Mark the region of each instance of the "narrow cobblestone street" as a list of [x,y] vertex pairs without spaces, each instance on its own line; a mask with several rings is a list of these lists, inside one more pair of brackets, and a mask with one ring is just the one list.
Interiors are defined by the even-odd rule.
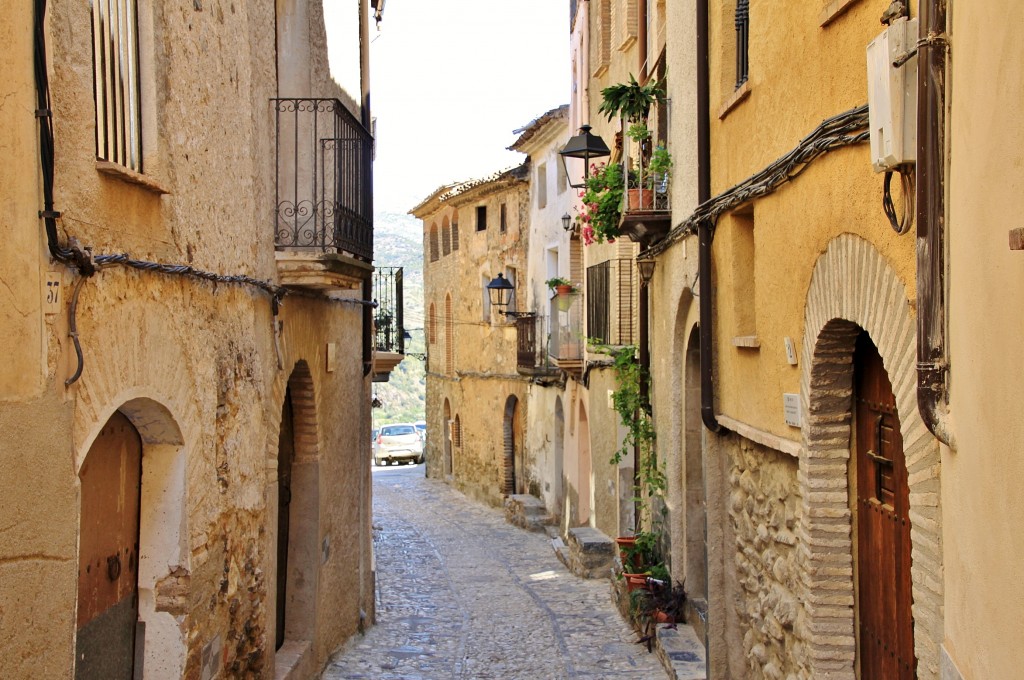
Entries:
[[581,580],[569,573],[555,557],[546,536],[507,525],[501,511],[475,503],[444,484],[423,477],[423,465],[394,468],[374,468],[374,535],[377,565],[377,625],[338,651],[322,675],[323,680],[362,678],[528,678],[532,680],[562,678],[662,678],[666,675],[656,657],[634,641],[637,637],[612,605],[607,580]]

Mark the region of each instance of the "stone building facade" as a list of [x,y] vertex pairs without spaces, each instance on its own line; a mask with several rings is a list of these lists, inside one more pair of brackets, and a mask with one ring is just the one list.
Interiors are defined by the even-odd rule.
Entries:
[[[673,186],[688,195],[674,203],[673,232],[648,252],[658,261],[652,289],[652,361],[654,410],[660,451],[667,457],[673,493],[672,572],[696,597],[704,618],[698,628],[709,644],[709,677],[822,678],[897,677],[889,659],[899,659],[899,677],[937,677],[944,624],[942,525],[939,479],[939,447],[918,413],[915,386],[915,247],[913,237],[895,233],[881,209],[882,177],[873,171],[867,141],[865,46],[881,31],[877,8],[860,2],[798,7],[713,1],[704,17],[691,5],[675,18],[708,38],[695,57],[696,127],[677,126],[673,109],[674,150],[696,150],[690,187]],[[895,606],[902,615],[899,631],[864,627],[880,606]],[[802,160],[772,181],[762,170],[783,167],[793,148]],[[670,59],[689,61],[692,51],[669,38]],[[889,644],[884,662],[873,651],[874,635]],[[898,529],[879,535],[875,518],[884,516]],[[895,593],[871,588],[875,579],[898,585]]]
[[[150,678],[310,677],[331,651],[374,617],[370,521],[369,411],[371,346],[368,295],[372,256],[368,114],[329,77],[322,10],[318,3],[190,3],[187,8],[126,0],[113,3],[19,2],[4,22],[9,46],[0,59],[10,77],[0,123],[10,160],[0,171],[5,195],[2,221],[5,310],[0,339],[9,359],[0,375],[0,515],[4,529],[0,534],[0,675],[7,677],[115,677],[134,668]],[[360,175],[336,179],[365,188],[356,201],[334,195],[313,210],[348,208],[343,241],[328,229],[325,241],[287,240],[295,225],[280,214],[282,188],[309,189],[304,173],[316,152],[289,163],[280,153],[281,131],[314,127],[284,120],[282,100],[316,107],[354,140]],[[352,2],[352,21],[367,21],[369,6]]]
[[515,298],[505,310],[491,307],[486,285],[500,274],[519,291],[523,290],[529,232],[529,163],[482,179],[441,187],[409,212],[424,222],[424,298],[427,350],[426,419],[429,433],[426,453],[427,475],[449,480],[467,495],[489,504],[500,505],[504,496],[536,489],[535,462],[525,444],[528,380],[516,372],[516,332],[513,317],[501,312],[520,310],[524,304]]

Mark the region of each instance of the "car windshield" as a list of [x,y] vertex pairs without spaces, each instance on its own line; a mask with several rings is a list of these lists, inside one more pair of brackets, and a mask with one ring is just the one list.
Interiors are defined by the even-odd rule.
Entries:
[[411,426],[406,425],[402,426],[394,426],[384,427],[381,432],[383,436],[393,436],[400,435],[415,434],[415,429]]
[[421,424],[418,424],[414,426],[418,430],[425,431],[426,427],[426,425],[425,424],[419,425]]

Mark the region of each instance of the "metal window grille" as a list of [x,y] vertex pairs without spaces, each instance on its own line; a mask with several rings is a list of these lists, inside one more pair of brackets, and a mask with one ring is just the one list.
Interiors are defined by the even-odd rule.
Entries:
[[737,88],[747,81],[749,64],[748,59],[749,31],[749,0],[737,0],[735,18],[736,40],[736,84]]
[[141,114],[140,108],[137,21],[137,6],[135,0],[92,0],[94,91],[96,118],[96,154],[99,159],[119,164],[137,172],[142,172]]
[[634,299],[635,291],[632,259],[615,259],[588,267],[586,283],[587,335],[609,345],[626,345],[635,343],[635,331],[636,325]]

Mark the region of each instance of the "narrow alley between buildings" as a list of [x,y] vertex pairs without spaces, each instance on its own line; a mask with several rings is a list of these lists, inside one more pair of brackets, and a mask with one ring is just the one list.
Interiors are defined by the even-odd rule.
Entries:
[[647,650],[611,603],[608,579],[583,580],[572,575],[557,560],[546,537],[506,524],[501,511],[473,502],[441,481],[424,478],[422,465],[374,469],[374,541],[377,571],[377,624],[337,652],[320,678],[326,680],[365,678],[661,678],[666,676],[656,656]]

